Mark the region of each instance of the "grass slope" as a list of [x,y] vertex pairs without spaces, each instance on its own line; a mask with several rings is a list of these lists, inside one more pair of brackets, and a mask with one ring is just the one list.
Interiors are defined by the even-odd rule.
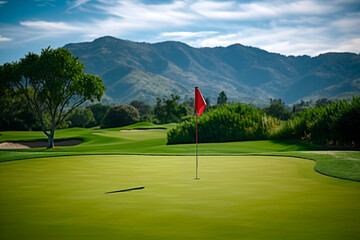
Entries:
[[[75,128],[60,130],[56,132],[56,139],[64,139],[79,138],[85,141],[77,146],[67,147],[58,147],[48,150],[44,148],[17,150],[0,150],[0,161],[4,161],[42,157],[74,155],[117,154],[135,154],[158,155],[195,155],[195,149],[194,144],[166,145],[166,135],[168,130],[175,126],[175,124],[160,125],[156,125],[149,123],[138,123],[133,125],[121,128],[105,129],[91,129]],[[251,155],[255,154],[296,156],[300,157],[309,158],[317,161],[315,169],[320,172],[331,176],[360,181],[360,152],[350,152],[308,151],[317,149],[319,147],[308,143],[264,140],[262,141],[251,141],[219,143],[204,143],[199,145],[199,155]],[[41,132],[1,132],[0,138],[0,142],[10,141],[39,140],[46,140],[45,135]],[[123,129],[137,129],[140,128],[158,128],[157,130],[138,132],[119,132]]]
[[[360,183],[331,178],[318,174],[312,170],[315,162],[286,157],[250,156],[200,156],[200,181],[194,181],[194,158],[187,156],[110,156],[98,155],[32,159],[21,161],[4,162],[0,164],[0,239],[158,239],[277,239],[309,240],[356,239],[360,239]],[[104,194],[105,192],[144,186],[144,189],[124,193]]]

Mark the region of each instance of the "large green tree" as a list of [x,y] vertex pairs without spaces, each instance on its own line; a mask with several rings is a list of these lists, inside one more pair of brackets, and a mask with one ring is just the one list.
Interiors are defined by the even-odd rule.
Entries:
[[109,110],[110,106],[106,105],[102,105],[101,103],[97,103],[86,107],[86,108],[91,110],[93,114],[93,116],[95,121],[94,126],[99,126],[104,117],[108,110]]
[[6,90],[0,91],[0,131],[13,130],[28,130],[35,129],[39,130],[38,125],[31,111],[27,106],[25,95],[18,91],[14,92],[8,89]]
[[154,109],[154,112],[155,116],[159,121],[161,123],[179,122],[181,118],[182,117],[187,115],[188,111],[187,107],[183,104],[178,103],[180,96],[172,94],[170,99],[161,98],[157,98],[157,103]]
[[107,128],[120,127],[139,122],[140,118],[139,112],[136,108],[131,105],[123,104],[121,104],[114,107],[111,107],[103,118],[101,126],[103,128]]
[[81,127],[85,128],[86,127],[90,124],[94,122],[95,122],[94,116],[92,111],[88,108],[84,109],[74,109],[67,119],[67,120],[71,122],[71,127]]
[[152,110],[152,107],[148,104],[144,102],[138,100],[134,100],[129,104],[131,105],[137,109],[139,112],[141,117],[142,116],[143,116],[147,114],[151,114]]
[[[101,78],[93,75],[83,73],[84,66],[77,58],[72,56],[70,52],[63,48],[53,49],[48,48],[42,50],[41,55],[30,53],[28,54],[18,62],[7,63],[0,67],[0,78],[2,86],[8,86],[12,89],[21,91],[25,96],[29,107],[40,124],[42,130],[48,138],[48,148],[54,148],[54,138],[56,129],[73,110],[88,100],[92,101],[96,100],[100,101],[105,89]],[[48,117],[50,118],[50,124],[45,124]]]

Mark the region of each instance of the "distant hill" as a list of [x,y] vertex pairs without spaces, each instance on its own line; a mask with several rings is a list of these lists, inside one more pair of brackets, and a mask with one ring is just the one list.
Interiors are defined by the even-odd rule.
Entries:
[[194,86],[198,86],[205,97],[210,98],[212,104],[216,104],[218,93],[224,90],[230,101],[238,101],[256,104],[267,103],[270,98],[281,98],[287,103],[292,103],[304,99],[327,97],[328,98],[349,98],[354,95],[360,95],[360,55],[352,53],[328,53],[313,57],[305,56],[289,57],[255,48],[237,44],[226,47],[204,48],[194,48],[180,42],[171,41],[153,44],[145,43],[140,43],[108,37],[102,37],[91,42],[73,43],[63,46],[75,56],[79,57],[80,61],[84,63],[86,72],[98,75],[102,78],[107,89],[105,98],[109,101],[126,103],[135,99],[154,104],[157,97],[169,97],[172,93],[180,95],[183,100],[193,97]]

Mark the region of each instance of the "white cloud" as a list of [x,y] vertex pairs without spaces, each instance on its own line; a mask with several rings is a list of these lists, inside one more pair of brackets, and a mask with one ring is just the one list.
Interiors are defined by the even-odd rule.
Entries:
[[232,1],[219,2],[213,1],[199,1],[191,5],[191,9],[196,12],[209,19],[230,20],[257,20],[262,19],[277,18],[294,15],[319,15],[328,14],[336,11],[339,7],[329,4],[321,4],[315,1],[305,0],[300,0],[291,2],[287,1],[283,1],[261,2],[262,1],[247,3],[239,3]]
[[38,4],[35,5],[39,7],[43,7],[50,6],[55,7],[54,2],[56,1],[54,0],[32,0]]
[[64,43],[79,41],[86,41],[106,35],[138,41],[148,41],[179,40],[196,47],[203,47],[226,46],[236,43],[258,47],[270,51],[290,55],[301,55],[305,54],[314,55],[327,51],[345,50],[359,52],[359,38],[360,15],[359,11],[348,8],[358,3],[354,0],[332,0],[328,1],[308,0],[300,0],[272,1],[262,0],[245,3],[233,0],[221,1],[209,0],[175,0],[167,3],[147,4],[140,0],[129,1],[123,0],[75,0],[69,3],[69,8],[65,11],[68,16],[74,13],[67,11],[72,9],[81,15],[90,14],[83,20],[72,20],[66,17],[60,21],[50,21],[37,16],[37,21],[24,19],[19,26],[0,29],[1,33],[10,38],[0,38],[13,40],[30,41],[62,39]]
[[79,7],[85,4],[91,0],[77,0],[73,2],[72,2],[70,6],[67,10],[71,10],[71,9]]
[[36,29],[40,29],[48,31],[77,31],[81,29],[81,28],[72,24],[70,24],[63,22],[59,22],[39,21],[23,21],[19,23],[21,24],[20,25],[27,27]]
[[1,4],[5,4],[9,1],[0,1],[0,6]]
[[165,32],[160,34],[160,36],[165,37],[170,37],[180,39],[184,39],[198,37],[205,37],[211,35],[218,34],[218,32],[214,31],[201,31],[197,32]]
[[151,5],[152,4],[146,4],[136,1],[118,1],[110,2],[113,4],[108,4],[108,1],[101,1],[101,4],[96,5],[96,9],[97,8],[101,10],[105,13],[119,18],[119,21],[125,23],[142,25],[143,24],[152,26],[150,27],[171,26],[182,26],[191,24],[196,17],[193,13],[188,11],[188,5],[186,1],[175,1],[171,3]]
[[332,51],[339,52],[355,52],[359,54],[360,52],[360,37],[356,37],[356,38],[345,40],[335,48],[333,49],[332,50]]
[[333,21],[331,24],[331,25],[339,31],[342,32],[352,32],[357,29],[359,33],[360,31],[360,13],[353,13],[346,15],[346,16]]
[[229,34],[217,35],[209,38],[199,39],[193,43],[200,47],[205,47],[228,46],[236,43],[240,43],[244,45],[258,47],[267,51],[279,53],[287,55],[307,55],[314,56],[325,52],[337,50],[346,51],[353,51],[358,48],[356,47],[359,40],[340,39],[332,40],[328,37],[326,33],[328,29],[325,27],[312,28],[300,27],[273,27],[268,29],[254,28],[248,28],[238,32]]
[[0,36],[0,42],[8,42],[13,40],[11,38],[3,37],[1,34]]

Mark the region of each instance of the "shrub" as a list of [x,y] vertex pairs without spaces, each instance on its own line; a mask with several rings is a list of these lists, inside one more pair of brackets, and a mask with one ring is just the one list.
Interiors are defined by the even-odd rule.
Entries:
[[356,147],[360,146],[360,98],[354,97],[352,102],[341,101],[337,103],[332,103],[326,106],[320,106],[308,109],[300,113],[296,116],[283,123],[276,131],[273,131],[272,138],[279,139],[295,139],[308,140],[320,144],[327,144],[341,146],[347,146]]
[[103,128],[119,127],[124,126],[138,122],[139,122],[140,117],[139,116],[139,111],[131,105],[122,104],[117,106],[110,108],[104,117],[101,126]]
[[[223,105],[204,114],[198,119],[199,142],[213,142],[236,141],[246,140],[265,139],[268,137],[270,129],[279,124],[278,120],[265,114],[253,107],[239,103],[234,105]],[[173,129],[168,132],[168,144],[181,143],[191,143],[195,142],[196,126],[196,119],[194,117],[189,120],[180,123]]]

